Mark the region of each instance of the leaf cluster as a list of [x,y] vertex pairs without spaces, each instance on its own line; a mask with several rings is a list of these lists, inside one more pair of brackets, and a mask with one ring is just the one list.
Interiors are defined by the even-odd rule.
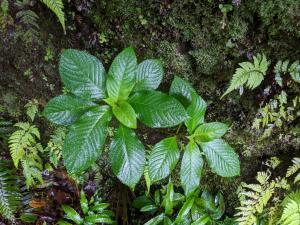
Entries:
[[83,216],[82,216],[73,208],[67,205],[62,205],[62,208],[65,214],[64,216],[65,220],[62,220],[58,221],[58,225],[69,225],[73,224],[67,221],[71,221],[74,223],[78,225],[82,224],[86,225],[103,224],[116,224],[113,220],[114,215],[112,211],[108,210],[109,204],[103,202],[98,193],[95,193],[89,201],[83,191],[81,191],[80,196],[80,203],[81,209]]
[[199,196],[199,190],[195,191],[192,195],[186,196],[180,193],[174,191],[174,187],[171,181],[167,186],[155,191],[154,196],[147,195],[143,195],[135,199],[132,205],[137,208],[142,212],[151,214],[154,216],[144,224],[147,225],[163,225],[179,224],[184,225],[211,224],[222,224],[233,225],[236,223],[229,218],[221,220],[225,211],[225,206],[223,197],[220,192],[214,195],[205,190]]

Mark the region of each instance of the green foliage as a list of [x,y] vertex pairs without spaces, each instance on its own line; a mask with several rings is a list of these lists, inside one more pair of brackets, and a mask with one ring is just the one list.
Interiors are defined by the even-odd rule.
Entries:
[[300,64],[298,60],[290,64],[290,61],[288,60],[284,60],[286,61],[279,60],[274,67],[275,79],[280,86],[283,86],[282,81],[282,75],[287,74],[289,74],[293,80],[294,81],[300,83]]
[[281,219],[280,221],[282,225],[296,225],[300,223],[300,192],[294,192],[290,194],[284,199],[282,204],[284,208]]
[[233,91],[233,90],[242,88],[245,84],[245,86],[250,89],[253,89],[260,85],[264,78],[268,69],[269,63],[267,60],[265,55],[263,53],[262,55],[258,54],[258,55],[253,57],[253,63],[249,62],[245,62],[239,63],[240,68],[237,68],[234,74],[230,83],[230,85],[226,91],[222,96],[223,97]]
[[0,160],[0,214],[2,217],[11,221],[15,221],[14,213],[21,204],[22,198],[19,187],[19,179],[17,175],[15,170],[11,168],[11,163],[8,161]]
[[66,33],[65,22],[64,12],[63,10],[64,6],[63,5],[63,1],[61,0],[41,0],[41,2],[47,6],[57,17],[62,26],[64,33]]
[[255,224],[262,214],[265,212],[267,204],[268,204],[277,189],[284,189],[286,190],[290,188],[285,178],[277,178],[273,180],[270,180],[271,175],[270,170],[266,172],[258,172],[256,179],[258,182],[258,184],[247,184],[243,183],[241,187],[242,187],[239,193],[240,202],[241,206],[237,208],[239,212],[234,215],[238,218],[236,220],[239,225],[251,225]]
[[62,157],[62,153],[61,153],[66,135],[67,130],[66,129],[65,127],[58,127],[51,136],[50,140],[48,141],[47,146],[45,149],[45,152],[48,152],[50,161],[56,168],[58,165],[58,164]]
[[170,181],[167,186],[163,186],[161,189],[157,189],[154,193],[155,196],[143,195],[135,199],[132,205],[137,208],[142,212],[152,214],[152,218],[145,223],[145,225],[179,224],[181,225],[214,224],[225,224],[232,225],[237,224],[229,218],[227,218],[223,221],[222,220],[225,210],[225,205],[223,196],[220,192],[214,195],[205,190],[199,196],[199,191],[194,192],[191,196],[185,196],[180,193],[174,191],[174,186]]
[[292,161],[293,164],[288,168],[286,175],[286,177],[289,177],[293,175],[296,175],[294,179],[294,183],[296,183],[300,181],[300,158],[295,157]]
[[58,221],[58,225],[66,225],[71,224],[71,223],[67,221],[71,221],[76,224],[78,225],[82,224],[86,225],[103,224],[116,224],[113,220],[114,215],[112,211],[108,210],[109,204],[103,202],[98,193],[95,193],[89,201],[83,191],[81,191],[80,196],[80,201],[81,209],[83,213],[83,217],[74,209],[71,207],[67,205],[62,205],[63,210],[65,214],[64,217],[67,220],[60,220]]
[[28,116],[31,120],[33,122],[35,117],[38,112],[38,106],[39,104],[37,100],[36,99],[32,99],[34,100],[31,100],[25,105],[27,117]]
[[12,134],[9,139],[9,145],[10,151],[15,167],[17,168],[19,164],[19,161],[23,158],[26,153],[26,150],[36,144],[36,138],[40,139],[40,134],[38,130],[35,125],[31,125],[28,123],[21,122],[14,125],[15,127],[20,128],[13,133]]
[[85,52],[71,49],[64,51],[60,59],[59,70],[62,81],[71,93],[56,97],[49,102],[42,113],[52,122],[62,125],[70,125],[62,151],[64,162],[68,171],[72,173],[79,173],[90,167],[100,155],[105,144],[108,125],[113,115],[121,124],[112,140],[109,150],[110,159],[114,173],[124,183],[133,188],[139,180],[144,170],[145,160],[145,149],[131,128],[137,128],[137,119],[149,127],[171,127],[179,124],[187,118],[186,111],[179,101],[172,97],[158,91],[154,91],[159,85],[163,75],[162,64],[156,60],[147,60],[138,65],[133,48],[129,47],[120,52],[113,61],[107,73],[107,80],[105,70],[101,62],[95,57]]
[[43,181],[41,175],[42,169],[43,169],[42,165],[42,161],[38,154],[38,153],[43,151],[42,147],[38,142],[37,144],[37,139],[40,139],[40,134],[38,130],[35,125],[31,125],[26,122],[20,122],[14,125],[14,126],[18,128],[16,131],[12,133],[9,139],[9,147],[12,159],[16,168],[18,168],[20,160],[22,165],[24,175],[26,179],[26,184],[27,188],[38,183],[42,183]]
[[[221,139],[229,127],[225,124],[217,122],[205,123],[204,118],[207,105],[204,101],[187,82],[176,76],[170,88],[170,95],[176,97],[185,107],[189,117],[184,121],[189,133],[189,143],[184,148],[184,154],[183,161],[181,165],[181,183],[185,190],[185,194],[188,195],[192,193],[198,187],[201,176],[203,161],[202,154],[205,155],[211,169],[219,175],[225,177],[230,177],[239,175],[240,171],[240,167],[238,155],[234,151],[225,141]],[[157,163],[156,167],[165,172],[154,178],[155,180],[160,180],[169,175],[172,170],[175,166],[179,157],[179,152],[173,147],[174,154],[171,155],[167,158],[170,162],[167,167],[161,167],[161,163]],[[155,173],[151,174],[151,164],[154,165],[154,160],[149,161],[150,179]],[[152,156],[156,152],[152,150],[150,156],[159,162],[159,158]],[[158,155],[162,157],[163,155],[161,150]],[[165,159],[164,162],[168,162]]]

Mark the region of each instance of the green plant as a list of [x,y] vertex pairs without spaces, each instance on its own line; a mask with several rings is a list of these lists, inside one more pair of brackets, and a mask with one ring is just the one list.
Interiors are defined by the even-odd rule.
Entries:
[[280,224],[283,225],[298,225],[300,222],[300,192],[293,192],[286,196],[285,198],[282,203],[282,204],[284,208],[280,221]]
[[87,198],[84,192],[82,191],[81,190],[80,197],[80,204],[83,215],[82,217],[76,210],[71,207],[67,205],[62,205],[63,210],[65,214],[64,217],[67,220],[60,220],[58,221],[58,225],[71,225],[70,221],[78,225],[82,224],[86,225],[103,224],[116,224],[113,220],[114,215],[112,211],[108,210],[109,204],[103,202],[98,193],[95,193],[93,197],[89,200]]
[[[188,195],[194,191],[199,185],[202,171],[204,163],[202,155],[205,155],[211,169],[219,175],[225,177],[230,177],[239,175],[240,171],[239,157],[234,151],[232,147],[221,138],[226,132],[228,128],[228,125],[218,122],[212,122],[206,123],[204,119],[207,106],[205,102],[188,83],[179,77],[175,77],[171,85],[170,91],[170,95],[178,99],[186,108],[189,117],[183,122],[187,128],[189,136],[187,136],[188,142],[184,149],[180,172],[181,183],[185,191],[185,194]],[[177,145],[177,137],[175,136],[166,138],[155,145],[151,151],[148,163],[149,178],[152,183],[168,177],[175,167],[180,157],[180,152]]]
[[163,69],[161,63],[157,60],[146,60],[138,65],[133,48],[129,47],[117,55],[107,73],[99,60],[88,53],[71,49],[65,50],[61,56],[59,66],[61,79],[66,87],[70,90],[69,94],[56,97],[49,102],[42,113],[52,122],[62,125],[71,125],[63,146],[62,153],[67,170],[72,173],[82,172],[94,163],[100,155],[106,139],[108,125],[114,115],[119,123],[119,127],[113,137],[109,149],[109,156],[114,174],[125,184],[133,188],[139,180],[143,173],[145,162],[145,149],[133,130],[137,127],[137,119],[149,127],[172,127],[178,125],[187,118],[187,114],[181,103],[174,98],[158,91],[154,91],[159,85],[163,76]]
[[226,95],[233,91],[233,90],[238,89],[242,90],[243,86],[245,85],[248,89],[253,89],[260,85],[264,78],[268,69],[269,63],[264,54],[257,54],[259,55],[253,57],[253,63],[249,62],[245,62],[239,63],[240,68],[237,68],[231,80],[230,84],[228,88],[222,96],[222,98]]
[[45,152],[48,152],[50,161],[56,168],[58,165],[58,164],[62,157],[62,153],[61,153],[66,135],[67,129],[64,127],[58,127],[51,136],[50,140],[48,141],[47,146],[45,149]]
[[65,22],[64,12],[63,10],[64,6],[63,5],[63,1],[61,0],[39,0],[44,4],[56,15],[58,19],[61,24],[64,31],[64,33],[66,33]]
[[293,80],[294,81],[300,83],[300,64],[298,60],[290,64],[290,61],[288,60],[284,60],[286,61],[279,60],[274,67],[275,79],[280,86],[283,86],[282,81],[282,75],[287,74],[289,74]]
[[243,183],[242,188],[239,193],[240,202],[241,206],[237,208],[239,212],[234,215],[238,218],[236,220],[239,225],[250,225],[257,224],[264,212],[268,203],[273,196],[277,188],[288,190],[289,186],[285,178],[277,178],[273,180],[270,180],[271,175],[270,170],[266,172],[258,172],[256,179],[258,182],[258,184],[247,184]]
[[225,224],[232,225],[236,223],[228,217],[223,221],[220,219],[223,217],[225,210],[224,198],[220,192],[213,196],[207,191],[203,191],[199,196],[199,190],[195,191],[192,195],[185,196],[180,193],[175,192],[172,182],[169,182],[167,186],[161,188],[155,191],[154,196],[150,196],[149,194],[143,195],[135,199],[132,205],[137,208],[142,212],[152,214],[153,218],[146,222],[145,225],[179,224],[194,225],[200,224],[207,225]]
[[0,160],[0,214],[2,217],[11,221],[14,221],[15,219],[14,213],[16,212],[17,208],[21,205],[22,197],[20,193],[19,184],[19,180],[15,170],[11,168],[11,162],[9,161]]
[[294,179],[294,183],[296,183],[300,181],[300,158],[295,157],[292,161],[293,164],[288,168],[286,175],[286,177],[291,177],[291,176],[296,174],[296,175]]
[[29,101],[28,102],[25,106],[26,110],[26,111],[27,116],[32,120],[30,121],[34,121],[34,119],[36,115],[38,112],[38,107],[39,103],[38,100],[34,99],[33,99]]
[[38,130],[35,125],[31,125],[28,123],[20,122],[13,125],[18,128],[15,132],[13,132],[9,138],[9,147],[12,159],[16,168],[18,168],[19,162],[21,162],[23,169],[23,173],[26,179],[26,184],[27,188],[28,188],[36,183],[35,179],[40,183],[44,182],[43,181],[41,174],[43,168],[41,159],[38,154],[38,153],[43,151],[42,146],[35,140],[40,138],[40,134]]

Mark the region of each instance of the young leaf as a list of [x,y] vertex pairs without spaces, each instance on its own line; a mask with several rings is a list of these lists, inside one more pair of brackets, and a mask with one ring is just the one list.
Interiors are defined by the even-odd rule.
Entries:
[[212,169],[219,175],[225,177],[229,177],[236,176],[240,174],[240,164],[238,155],[236,154],[232,148],[226,142],[221,139],[215,139],[215,140],[208,142],[200,143],[200,145],[207,158],[209,164]]
[[212,122],[208,123],[205,123],[201,125],[197,128],[192,136],[198,142],[206,142],[211,141],[215,139],[220,138],[226,133],[228,129],[228,125],[218,122]]
[[87,111],[90,107],[95,106],[95,104],[79,98],[74,97],[70,95],[60,95],[50,100],[47,104],[43,112],[43,115],[49,120],[54,123],[61,125],[69,125],[76,121],[83,113]]
[[181,224],[180,223],[184,218],[190,211],[194,203],[194,197],[191,197],[190,199],[189,197],[182,207],[179,212],[175,220],[176,225],[177,224]]
[[181,183],[187,197],[190,193],[192,193],[196,188],[200,187],[199,186],[201,175],[203,164],[203,160],[200,151],[198,147],[194,142],[190,142],[186,147],[182,160],[180,173]]
[[130,128],[134,128],[134,130],[137,126],[136,115],[134,110],[130,104],[125,101],[120,101],[113,105],[112,109],[113,113],[118,120],[124,125]]
[[192,99],[191,103],[187,108],[187,113],[189,116],[189,117],[185,122],[185,124],[190,134],[192,134],[197,127],[198,126],[203,123],[204,123],[204,118],[207,106],[206,102],[199,96],[195,93],[192,93]]
[[204,118],[207,106],[206,102],[200,97],[189,83],[179,77],[175,76],[170,89],[170,95],[171,95],[178,99],[186,108],[187,109],[187,113],[189,117],[186,119],[185,124],[188,129],[188,130],[191,135],[196,128],[196,127],[204,122]]
[[71,92],[80,97],[87,99],[96,100],[102,100],[105,96],[105,91],[104,87],[105,81],[105,70],[101,62],[95,57],[85,52],[73,49],[66,49],[62,54],[60,59],[59,68],[61,78],[64,84]]
[[165,210],[165,214],[167,215],[171,215],[173,214],[174,200],[174,186],[172,182],[170,180],[167,186],[167,192],[164,198],[164,200],[162,204],[163,206],[164,204]]
[[163,213],[153,218],[144,224],[145,225],[157,225],[161,223],[164,219],[165,215]]
[[135,134],[134,131],[124,126],[120,125],[113,139],[109,149],[109,155],[112,166],[112,169],[115,175],[125,184],[133,189],[140,179],[142,175],[144,170],[145,160],[145,150],[143,144],[139,140]]
[[135,84],[135,76],[137,64],[137,60],[136,56],[132,47],[127,47],[122,52],[117,55],[110,67],[108,74],[106,85],[108,94],[110,98],[116,101],[121,100],[126,100]]
[[130,99],[130,102],[136,113],[138,118],[143,123],[148,126],[153,128],[164,127],[172,127],[177,125],[184,121],[187,117],[186,111],[179,101],[172,97],[160,92],[156,91],[143,91],[135,93]]
[[70,130],[66,137],[62,152],[65,164],[69,172],[80,172],[88,168],[91,164],[95,162],[101,153],[104,145],[107,133],[107,128],[108,124],[111,119],[111,114],[110,110],[108,106],[99,106],[94,108],[86,113],[70,127]]
[[85,194],[83,190],[81,190],[80,195],[80,205],[82,210],[84,214],[87,214],[89,210],[88,201]]
[[86,222],[88,224],[99,224],[97,223],[106,224],[113,224],[114,222],[110,217],[104,214],[98,215],[97,213],[96,215],[92,215],[85,217],[84,222]]
[[179,158],[180,154],[178,149],[176,137],[170,137],[164,139],[155,145],[150,154],[149,163],[148,162],[149,168],[149,173],[150,179],[152,182],[158,181],[167,177],[172,171],[175,167]]
[[62,207],[66,215],[66,218],[71,220],[77,224],[82,224],[83,222],[83,220],[79,214],[71,207],[67,205],[62,205]]
[[137,82],[134,91],[149,90],[156,89],[159,85],[160,84],[163,77],[163,72],[164,74],[162,63],[158,60],[153,60],[149,59],[151,60],[146,60],[139,64],[137,69],[136,82]]

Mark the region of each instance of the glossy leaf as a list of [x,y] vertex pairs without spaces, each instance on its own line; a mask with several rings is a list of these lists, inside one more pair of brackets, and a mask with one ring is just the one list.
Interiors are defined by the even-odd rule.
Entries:
[[89,210],[88,202],[85,194],[83,190],[81,190],[80,195],[80,205],[82,210],[84,214],[87,214]]
[[133,189],[140,179],[143,173],[145,164],[145,150],[143,144],[139,140],[134,131],[126,127],[121,125],[118,129],[113,139],[109,149],[109,154],[110,160],[112,164],[112,169],[115,175],[125,184]]
[[201,98],[190,84],[186,81],[177,76],[176,75],[171,85],[170,91],[170,95],[174,96],[175,97],[186,107],[187,111],[187,113],[189,117],[186,119],[185,124],[188,129],[188,130],[191,135],[196,128],[196,127],[204,122],[204,118],[207,106],[206,102]]
[[161,223],[164,219],[165,215],[163,213],[153,218],[144,224],[145,225],[157,225]]
[[161,127],[172,127],[177,125],[184,121],[187,117],[186,111],[179,101],[172,97],[160,92],[156,91],[143,91],[135,93],[130,99],[130,102],[136,113],[138,118],[141,122],[150,127],[156,128]]
[[203,161],[202,156],[198,147],[194,142],[190,142],[186,147],[184,153],[181,164],[181,168],[180,173],[181,183],[186,195],[187,196],[192,193],[195,189],[199,187],[200,179],[203,166]]
[[174,200],[174,186],[172,182],[170,180],[167,186],[167,191],[165,197],[164,195],[164,200],[162,204],[164,205],[165,209],[165,214],[167,215],[171,215],[173,214]]
[[134,110],[130,104],[124,101],[120,101],[113,105],[112,109],[113,113],[118,120],[124,125],[130,128],[136,128],[137,126],[136,115]]
[[90,107],[95,106],[95,104],[79,98],[78,97],[74,97],[70,95],[60,95],[50,100],[47,104],[43,112],[43,115],[49,120],[54,123],[61,125],[69,125],[76,121],[83,113],[87,111]]
[[93,163],[97,160],[101,153],[104,145],[107,134],[107,128],[108,124],[111,119],[111,114],[110,110],[108,106],[99,106],[91,110],[86,113],[77,121],[70,128],[69,132],[66,137],[62,152],[65,164],[69,172],[73,172],[75,173],[83,171],[89,167]]
[[149,163],[149,173],[150,179],[152,182],[158,181],[167,177],[175,167],[178,161],[180,155],[177,143],[176,137],[170,137],[164,139],[155,145],[150,154]]
[[155,60],[149,59],[151,60],[146,60],[139,64],[137,69],[136,80],[136,85],[134,89],[134,91],[148,90],[155,89],[158,87],[162,80],[164,71],[163,72],[163,67],[160,61],[159,60]]
[[66,49],[62,54],[60,59],[59,68],[60,75],[62,80],[64,84],[71,92],[80,97],[88,99],[99,100],[105,98],[105,70],[101,62],[95,57],[91,55],[86,52],[73,49]]
[[110,67],[108,74],[106,85],[108,94],[110,98],[116,101],[121,100],[126,100],[133,88],[135,84],[135,77],[137,65],[137,61],[136,56],[132,47],[129,47],[124,49],[121,53],[119,53],[113,61]]
[[85,220],[83,220],[87,223],[95,224],[98,223],[109,224],[113,224],[114,222],[110,217],[104,214],[95,214],[97,215],[92,215],[85,217]]
[[218,122],[211,122],[209,123],[205,123],[199,126],[195,131],[193,135],[192,135],[197,142],[206,142],[211,141],[215,139],[220,138],[226,133],[228,129],[228,125]]
[[190,211],[194,203],[194,197],[190,197],[192,198],[188,198],[186,202],[184,203],[182,207],[178,213],[177,218],[176,216],[175,222],[176,224],[180,224],[180,223],[184,218]]
[[66,218],[71,220],[77,224],[82,224],[83,222],[83,220],[79,214],[74,209],[67,205],[62,205],[62,207],[66,215],[65,216]]
[[208,142],[201,143],[200,145],[207,158],[209,165],[212,169],[214,171],[219,175],[225,177],[229,177],[236,176],[240,174],[240,164],[238,155],[234,152],[233,148],[226,143],[226,142],[221,139],[215,139],[215,140]]

